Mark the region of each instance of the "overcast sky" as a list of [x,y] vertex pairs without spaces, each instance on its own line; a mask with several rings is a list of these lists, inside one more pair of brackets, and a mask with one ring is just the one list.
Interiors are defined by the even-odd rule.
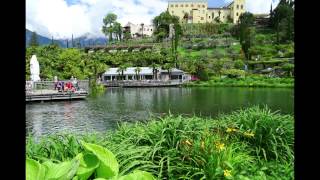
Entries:
[[[99,37],[104,36],[101,32],[102,22],[103,18],[108,12],[112,12],[118,15],[118,21],[124,26],[128,21],[137,24],[143,23],[147,24],[151,24],[151,19],[167,9],[167,0],[26,0],[26,28],[32,31],[35,31],[39,34],[49,37],[54,36],[54,38],[71,38],[72,33],[76,37],[80,36],[86,33],[92,34],[92,36]],[[279,1],[279,0],[246,0],[246,10],[253,13],[269,13],[271,3],[275,8]],[[208,0],[209,7],[220,7],[226,5],[233,0]]]

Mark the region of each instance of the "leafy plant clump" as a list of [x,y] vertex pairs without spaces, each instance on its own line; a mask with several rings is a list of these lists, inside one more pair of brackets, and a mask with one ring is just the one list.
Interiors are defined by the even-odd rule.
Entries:
[[[157,179],[284,179],[294,179],[293,172],[294,161],[293,146],[294,138],[293,134],[294,126],[294,118],[290,115],[284,115],[277,112],[271,112],[268,108],[253,107],[246,109],[239,110],[230,114],[221,115],[214,119],[207,119],[198,117],[168,116],[158,119],[153,119],[147,122],[125,123],[121,124],[115,132],[109,132],[105,135],[87,135],[83,136],[67,135],[55,135],[47,137],[37,143],[29,136],[27,143],[27,158],[40,162],[38,164],[32,161],[29,169],[37,169],[37,174],[46,176],[47,172],[45,165],[47,161],[60,163],[64,161],[68,170],[63,174],[69,177],[77,169],[75,175],[91,179],[102,177],[132,177],[136,173],[141,175],[147,173],[149,178],[151,173]],[[70,164],[77,166],[76,160],[79,160],[79,167],[72,169]]]
[[71,160],[58,163],[55,163],[49,160],[42,163],[39,163],[38,161],[28,158],[26,160],[26,180],[78,180],[97,179],[102,180],[106,179],[121,180],[142,179],[147,180],[152,180],[155,178],[149,173],[144,171],[136,170],[129,174],[123,176],[119,175],[119,165],[115,156],[111,151],[98,145],[82,142],[85,151],[79,154]]

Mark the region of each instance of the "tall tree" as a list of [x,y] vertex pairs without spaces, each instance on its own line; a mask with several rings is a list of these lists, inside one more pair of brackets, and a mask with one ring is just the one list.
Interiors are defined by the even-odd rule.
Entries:
[[115,21],[116,23],[117,15],[113,13],[108,13],[103,20],[103,24],[104,24],[102,28],[102,32],[107,36],[109,36],[109,40],[111,43],[113,39],[112,34],[113,36],[114,28],[113,28]]
[[278,5],[270,14],[270,24],[272,28],[276,31],[277,42],[278,44],[281,42],[291,41],[293,40],[294,32],[294,2],[290,0],[281,0]]
[[29,42],[29,45],[32,46],[38,46],[39,45],[37,37],[37,33],[36,32],[32,32],[31,38]]
[[247,12],[242,14],[241,14],[239,18],[238,31],[239,31],[238,34],[240,39],[240,43],[243,51],[244,51],[246,59],[250,61],[251,57],[249,50],[252,45],[253,41],[254,34],[254,30],[253,26],[254,22],[254,17],[252,13]]
[[116,35],[117,38],[120,42],[122,39],[122,27],[120,23],[118,22],[114,22],[114,26],[113,30]]

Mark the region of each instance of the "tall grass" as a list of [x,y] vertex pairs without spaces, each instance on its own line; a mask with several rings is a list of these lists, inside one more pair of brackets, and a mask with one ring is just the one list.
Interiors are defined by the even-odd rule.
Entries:
[[163,118],[153,119],[147,122],[127,123],[122,123],[115,132],[108,132],[105,136],[91,135],[77,136],[68,134],[64,135],[54,135],[43,138],[40,142],[35,142],[33,137],[27,137],[27,157],[41,161],[48,158],[57,161],[62,161],[73,158],[82,148],[79,139],[106,147],[115,154],[120,166],[120,175],[130,173],[134,168],[150,172],[159,179],[274,179],[293,178],[293,163],[294,159],[293,150],[293,117],[289,115],[282,115],[276,112],[272,112],[266,107],[251,107],[212,119],[193,117],[174,116],[170,115]]

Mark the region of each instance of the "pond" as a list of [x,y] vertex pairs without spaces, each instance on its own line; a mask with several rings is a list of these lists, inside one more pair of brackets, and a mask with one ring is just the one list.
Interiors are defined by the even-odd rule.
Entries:
[[116,129],[118,122],[129,121],[148,120],[152,116],[161,116],[170,113],[175,115],[180,114],[187,116],[198,115],[196,116],[214,117],[221,113],[227,113],[245,107],[249,107],[253,105],[266,105],[273,110],[278,110],[282,113],[287,114],[293,114],[294,97],[294,93],[293,89],[281,88],[246,88],[224,87],[192,87],[188,88],[170,87],[165,87],[161,88],[108,88],[106,92],[101,96],[84,100],[74,101],[63,101],[36,103],[30,103],[26,104],[26,122],[27,134],[30,133],[37,137],[49,134],[61,132],[72,132],[76,133],[97,132],[103,133],[109,130]]

